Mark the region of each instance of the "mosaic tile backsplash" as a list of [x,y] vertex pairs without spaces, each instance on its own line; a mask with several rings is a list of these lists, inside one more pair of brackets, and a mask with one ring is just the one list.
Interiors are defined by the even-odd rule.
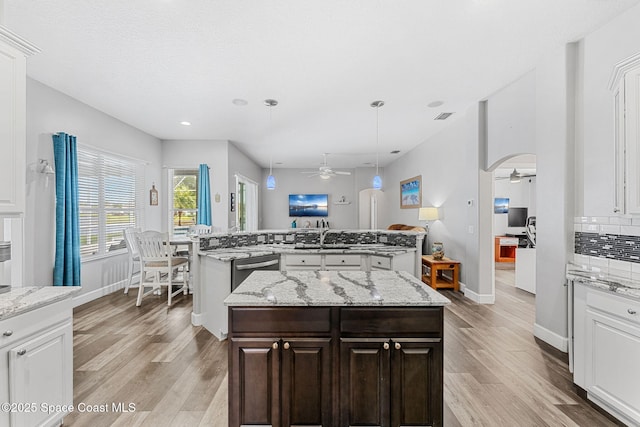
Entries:
[[[204,250],[250,246],[261,244],[275,244],[320,245],[321,235],[321,230],[313,230],[297,231],[283,231],[229,234],[222,233],[200,238],[200,250]],[[355,245],[360,244],[375,244],[380,243],[395,246],[415,247],[417,243],[417,234],[413,233],[374,231],[351,231],[331,230],[326,232],[323,243],[328,245],[337,244]]]
[[574,247],[573,262],[583,265],[587,265],[598,270],[611,273],[634,280],[640,281],[640,218],[631,218],[620,216],[612,217],[575,217],[574,222]]
[[631,262],[640,263],[640,236],[623,235],[603,234],[583,232],[575,232],[575,239],[574,252],[581,255],[592,256],[617,260]]

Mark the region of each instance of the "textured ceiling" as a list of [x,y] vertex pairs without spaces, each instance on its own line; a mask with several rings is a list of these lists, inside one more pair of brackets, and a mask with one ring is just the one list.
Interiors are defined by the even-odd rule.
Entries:
[[[546,52],[578,39],[638,2],[636,0],[275,0],[98,0],[4,0],[4,25],[41,48],[42,52],[28,60],[29,76],[161,139],[228,139],[264,167],[268,167],[270,156],[284,167],[316,167],[322,162],[322,153],[332,153],[327,160],[334,167],[356,167],[376,160],[376,111],[368,105],[379,98],[387,103],[379,111],[379,146],[381,166],[393,160],[390,150],[408,151],[455,120],[456,114],[444,122],[432,119],[441,112],[460,112],[531,70]],[[270,120],[263,99],[278,99]],[[246,107],[232,104],[234,97],[248,100]],[[428,108],[429,102],[444,101],[443,106]],[[184,120],[192,122],[190,128],[179,124]]]

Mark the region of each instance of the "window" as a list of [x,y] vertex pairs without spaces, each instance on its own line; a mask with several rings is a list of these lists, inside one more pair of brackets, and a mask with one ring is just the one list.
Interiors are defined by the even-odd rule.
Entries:
[[197,199],[198,177],[198,169],[174,169],[169,171],[169,179],[171,191],[170,198],[169,214],[170,222],[169,228],[173,236],[186,235],[190,226],[196,225],[197,215]]
[[124,249],[123,230],[129,227],[143,227],[144,207],[143,209],[144,180],[143,175],[144,167],[142,163],[105,153],[85,147],[78,147],[78,179],[80,230],[80,250],[82,258],[105,254],[118,249]]

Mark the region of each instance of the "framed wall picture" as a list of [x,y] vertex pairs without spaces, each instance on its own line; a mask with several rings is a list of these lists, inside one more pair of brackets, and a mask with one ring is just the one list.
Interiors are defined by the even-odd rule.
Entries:
[[414,177],[400,182],[400,209],[407,209],[420,208],[422,202],[421,175]]
[[158,192],[156,188],[155,189],[155,184],[152,184],[152,188],[150,190],[150,205],[153,206],[157,206],[158,204]]
[[509,198],[495,198],[494,201],[494,213],[499,214],[508,213],[509,209]]

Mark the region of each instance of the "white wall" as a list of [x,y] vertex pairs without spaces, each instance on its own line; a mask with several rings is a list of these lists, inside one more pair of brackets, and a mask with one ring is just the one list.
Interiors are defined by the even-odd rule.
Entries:
[[535,72],[529,72],[519,79],[488,98],[487,107],[487,133],[489,144],[487,148],[487,158],[486,167],[492,167],[515,154],[534,153],[536,144],[535,117],[536,113],[535,98]]
[[[461,280],[473,293],[478,291],[478,271],[477,204],[468,205],[467,200],[477,200],[479,152],[478,143],[478,107],[473,107],[452,117],[452,123],[440,133],[425,141],[385,168],[385,200],[388,223],[401,223],[415,225],[425,225],[418,220],[418,209],[400,209],[400,181],[422,174],[422,205],[443,207],[444,218],[430,225],[428,242],[439,241],[443,242],[446,256],[461,262]],[[469,227],[473,227],[473,232],[469,234]],[[384,228],[389,224],[382,224]]]
[[[273,174],[276,179],[276,190],[266,190],[265,185],[269,170],[264,168],[261,181],[262,217],[260,223],[262,229],[281,229],[290,228],[293,218],[288,217],[288,194],[329,194],[328,217],[324,219],[329,221],[331,229],[353,229],[358,227],[358,191],[355,184],[355,169],[342,169],[352,171],[352,175],[343,175],[324,180],[318,177],[308,177],[300,172],[310,169],[283,169],[273,169]],[[342,196],[351,203],[346,205],[334,205],[335,201],[339,200]],[[298,218],[298,227],[302,227],[307,218]],[[315,227],[316,218],[309,218],[310,223]]]
[[[47,185],[45,176],[36,172],[38,159],[46,159],[53,165],[52,134],[62,131],[77,136],[77,143],[146,161],[145,174],[146,188],[150,188],[153,181],[160,185],[160,163],[161,153],[159,140],[147,134],[32,79],[27,79],[27,200],[25,216],[25,285],[51,285],[54,259],[55,213],[55,185],[52,175]],[[126,278],[127,256],[123,255],[83,263],[81,281],[84,294],[97,291]],[[161,206],[145,206],[146,228],[159,228]]]
[[574,88],[576,73],[574,57],[575,46],[571,45],[549,54],[536,67],[536,117],[537,151],[536,155],[537,173],[537,214],[536,233],[536,320],[533,334],[560,349],[566,351],[567,327],[567,305],[565,281],[565,268],[569,254],[573,252],[573,203],[574,179],[573,175],[574,153]]
[[[168,178],[167,169],[176,168],[184,168],[197,169],[200,164],[207,164],[209,168],[210,186],[212,201],[212,226],[220,230],[227,231],[229,219],[229,170],[228,163],[229,142],[222,140],[163,140],[162,145],[163,186],[166,188]],[[168,191],[163,191],[160,195],[164,208],[162,214],[163,230],[167,230],[169,225],[168,210]],[[220,194],[220,202],[215,201],[215,194]]]

